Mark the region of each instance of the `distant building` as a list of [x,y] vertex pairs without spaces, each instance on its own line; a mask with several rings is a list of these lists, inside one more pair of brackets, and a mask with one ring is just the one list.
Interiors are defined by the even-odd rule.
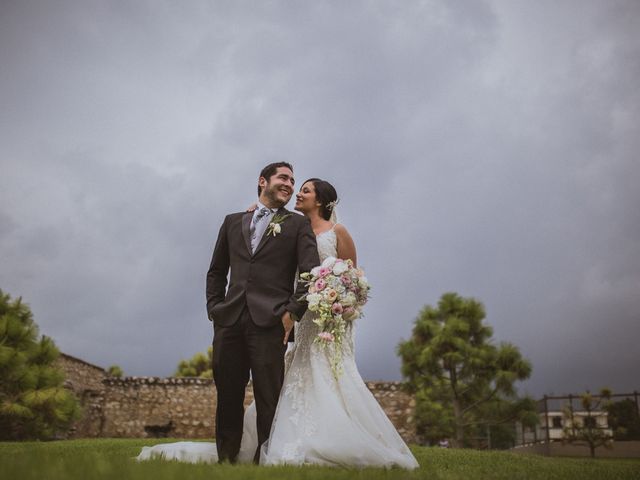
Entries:
[[[516,444],[521,445],[532,444],[547,441],[562,441],[564,437],[564,428],[571,428],[571,417],[567,416],[564,411],[554,411],[542,412],[538,414],[539,422],[535,428],[524,427],[520,422],[516,422]],[[585,411],[573,411],[573,417],[576,427],[582,428],[591,423],[593,427],[603,430],[608,436],[612,436],[613,432],[608,423],[608,413],[605,411],[592,411],[590,414]]]

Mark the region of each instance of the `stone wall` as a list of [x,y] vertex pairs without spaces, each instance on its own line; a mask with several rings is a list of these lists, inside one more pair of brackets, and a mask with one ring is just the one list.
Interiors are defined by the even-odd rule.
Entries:
[[104,389],[103,381],[107,376],[106,371],[100,367],[89,363],[85,361],[67,354],[61,353],[57,361],[58,366],[64,370],[66,374],[66,379],[65,386],[71,389],[77,394],[81,394],[86,391],[100,391]]
[[[215,428],[216,391],[211,379],[191,378],[129,377],[121,378],[108,377],[103,369],[66,355],[61,360],[61,365],[67,373],[67,384],[78,396],[83,404],[84,416],[75,426],[69,437],[76,438],[107,437],[130,437],[137,438],[160,437],[213,439]],[[416,443],[412,414],[416,404],[412,396],[402,391],[398,382],[366,382],[367,386],[378,401],[402,437],[409,443]],[[253,392],[250,384],[246,392],[245,405],[249,405],[253,399]]]
[[415,409],[415,400],[413,396],[402,390],[400,382],[365,382],[367,386],[383,409],[404,440],[409,443],[416,443],[417,440],[413,418],[413,414]]
[[107,377],[106,371],[102,368],[72,356],[61,353],[57,361],[58,366],[65,372],[65,387],[73,391],[80,403],[82,411],[80,419],[74,423],[68,434],[72,438],[83,438],[100,436],[104,419],[103,406],[105,395],[105,386],[104,382]]
[[104,407],[105,422],[102,434],[107,437],[158,437],[197,438],[213,438],[215,425],[214,418],[217,398],[215,389],[211,380],[196,378],[183,378],[132,377],[121,379],[112,378],[105,380],[106,392]]

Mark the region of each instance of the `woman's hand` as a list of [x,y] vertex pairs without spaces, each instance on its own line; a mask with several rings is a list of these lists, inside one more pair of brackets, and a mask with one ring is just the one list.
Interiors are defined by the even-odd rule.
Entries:
[[284,346],[285,345],[287,344],[290,333],[294,326],[295,322],[292,317],[290,313],[291,312],[286,311],[285,312],[282,317],[282,321],[283,327],[285,331],[283,342]]

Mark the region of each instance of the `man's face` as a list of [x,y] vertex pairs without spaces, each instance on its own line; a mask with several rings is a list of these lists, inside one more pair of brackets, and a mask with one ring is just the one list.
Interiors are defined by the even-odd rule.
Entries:
[[262,188],[262,192],[260,196],[262,202],[269,207],[281,207],[287,204],[292,196],[295,182],[292,171],[286,167],[278,167],[275,173],[268,180],[261,176],[258,183]]

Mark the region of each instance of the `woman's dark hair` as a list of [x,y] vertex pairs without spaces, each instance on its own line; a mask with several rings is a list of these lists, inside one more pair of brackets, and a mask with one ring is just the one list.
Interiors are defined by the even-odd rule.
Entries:
[[320,214],[325,220],[330,220],[333,208],[338,199],[336,190],[329,182],[316,178],[310,178],[303,183],[311,182],[314,186],[317,201],[321,203]]
[[[264,177],[269,183],[270,178],[276,173],[278,168],[283,167],[287,168],[293,172],[293,168],[291,164],[286,162],[275,162],[277,163],[272,163],[264,167],[261,172],[259,177]],[[261,188],[258,184],[258,197],[261,193]]]

